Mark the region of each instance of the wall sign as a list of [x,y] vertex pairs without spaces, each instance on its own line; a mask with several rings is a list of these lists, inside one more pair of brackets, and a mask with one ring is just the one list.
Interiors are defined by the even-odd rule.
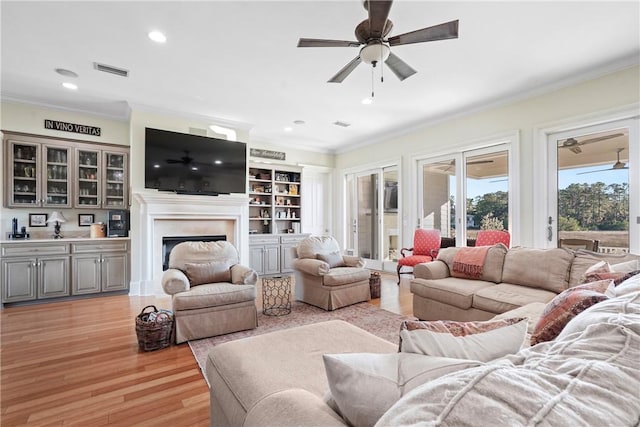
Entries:
[[263,149],[251,148],[250,151],[250,156],[270,159],[277,160],[285,160],[286,154],[285,152],[267,150]]
[[89,135],[96,136],[101,136],[101,128],[97,127],[84,125],[65,122],[45,119],[44,122],[44,128],[47,129],[70,132]]

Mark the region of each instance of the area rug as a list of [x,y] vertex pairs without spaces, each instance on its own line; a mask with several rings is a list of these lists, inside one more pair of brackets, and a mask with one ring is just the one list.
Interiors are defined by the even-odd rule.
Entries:
[[204,375],[207,354],[216,345],[230,341],[303,325],[332,320],[343,320],[368,331],[373,334],[393,343],[398,343],[400,323],[404,320],[416,319],[414,317],[400,315],[384,310],[365,302],[356,304],[332,311],[328,311],[300,302],[293,302],[291,314],[277,317],[273,316],[267,316],[259,312],[258,317],[258,328],[199,340],[189,341],[189,345],[196,360]]

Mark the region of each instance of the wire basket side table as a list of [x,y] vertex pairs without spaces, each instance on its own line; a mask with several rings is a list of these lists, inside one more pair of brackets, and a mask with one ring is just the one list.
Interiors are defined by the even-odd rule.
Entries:
[[262,277],[262,298],[263,314],[271,316],[279,316],[286,315],[291,313],[291,276],[274,276],[270,277]]

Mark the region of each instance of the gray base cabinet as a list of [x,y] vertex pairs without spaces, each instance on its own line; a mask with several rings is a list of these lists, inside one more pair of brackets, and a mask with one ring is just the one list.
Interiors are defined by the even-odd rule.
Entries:
[[28,241],[3,243],[0,252],[1,299],[3,304],[98,293],[127,290],[129,286],[130,274],[130,260],[129,239],[115,241],[87,239],[44,241]]
[[275,275],[283,273],[289,273],[293,271],[291,264],[292,259],[291,248],[296,246],[300,241],[308,236],[308,234],[300,234],[272,235],[258,234],[249,236],[250,246],[250,267],[254,269],[259,275]]

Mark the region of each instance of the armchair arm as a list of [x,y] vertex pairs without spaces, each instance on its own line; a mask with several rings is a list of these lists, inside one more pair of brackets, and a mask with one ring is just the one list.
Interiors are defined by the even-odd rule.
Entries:
[[410,248],[402,248],[400,251],[401,254],[403,258],[406,257],[405,251],[409,252],[413,252],[414,248],[412,247]]
[[256,285],[258,276],[256,272],[252,269],[248,267],[238,264],[236,264],[231,267],[231,283],[235,284]]
[[366,262],[362,257],[344,255],[343,258],[344,263],[349,267],[364,268]]
[[311,275],[318,276],[323,276],[328,273],[330,269],[329,264],[323,261],[315,259],[310,258],[298,259],[300,258],[292,260],[292,265],[294,269]]
[[162,278],[162,286],[166,294],[173,295],[177,293],[186,291],[190,289],[190,283],[186,275],[182,271],[177,269],[170,268],[164,272]]

